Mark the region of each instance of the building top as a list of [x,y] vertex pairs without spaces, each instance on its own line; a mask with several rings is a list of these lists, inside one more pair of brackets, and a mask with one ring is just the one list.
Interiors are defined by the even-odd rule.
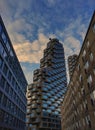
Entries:
[[58,42],[60,41],[56,38],[50,38],[48,39],[52,42]]

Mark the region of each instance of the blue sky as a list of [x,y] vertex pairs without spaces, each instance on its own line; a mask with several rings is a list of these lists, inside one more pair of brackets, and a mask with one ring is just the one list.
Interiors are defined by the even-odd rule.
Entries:
[[95,0],[71,0],[73,1],[67,0],[16,0],[0,0],[0,12],[8,32],[10,38],[12,42],[17,55],[20,62],[23,70],[28,81],[28,83],[31,83],[33,78],[33,70],[40,67],[39,66],[39,62],[43,55],[43,51],[45,48],[48,41],[49,37],[54,37],[58,38],[63,45],[65,50],[65,54],[66,60],[68,56],[76,53],[77,54],[79,53],[81,46],[87,30],[90,21],[95,7]]

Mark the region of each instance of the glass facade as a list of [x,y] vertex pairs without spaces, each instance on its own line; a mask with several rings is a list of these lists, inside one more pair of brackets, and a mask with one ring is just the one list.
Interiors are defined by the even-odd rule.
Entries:
[[42,59],[40,61],[40,69],[35,70],[34,72],[33,83],[28,86],[28,92],[27,97],[28,95],[27,112],[27,126],[29,130],[61,130],[60,117],[60,106],[62,102],[64,97],[64,93],[66,92],[67,81],[66,74],[65,61],[64,54],[64,50],[62,44],[56,39],[52,39],[48,42],[47,47],[44,51],[44,55]]
[[26,109],[27,100],[26,99],[26,92],[27,82],[24,75],[20,65],[13,48],[11,42],[9,38],[2,20],[0,16],[0,130],[23,130],[25,129]]

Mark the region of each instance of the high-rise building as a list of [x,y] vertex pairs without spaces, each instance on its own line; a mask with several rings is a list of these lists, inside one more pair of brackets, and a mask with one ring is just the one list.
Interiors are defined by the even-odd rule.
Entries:
[[78,56],[79,55],[74,54],[74,55],[68,57],[68,63],[69,73],[70,79],[72,76],[73,72],[76,65],[77,60]]
[[44,55],[42,59],[40,61],[40,69],[35,70],[34,72],[33,83],[28,86],[28,94],[27,113],[27,124],[28,130],[61,130],[61,126],[60,111],[60,106],[64,97],[64,92],[65,94],[67,84],[66,71],[65,65],[64,50],[62,45],[59,41],[58,39],[50,39],[50,40],[47,45],[47,47],[44,51]]
[[94,13],[91,21],[87,32],[81,49],[74,71],[72,77],[68,86],[68,89],[65,96],[63,101],[62,112],[62,130],[95,130],[95,11]]
[[5,27],[1,17],[0,18],[0,130],[25,130],[26,110],[27,101],[26,96],[26,92],[27,82],[24,75],[18,60],[12,45]]

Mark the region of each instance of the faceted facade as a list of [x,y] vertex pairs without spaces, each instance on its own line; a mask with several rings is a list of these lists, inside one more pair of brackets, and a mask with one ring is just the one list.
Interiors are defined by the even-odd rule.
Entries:
[[74,54],[74,55],[68,57],[68,63],[69,73],[70,79],[72,76],[73,72],[76,65],[77,60],[78,56],[79,55]]
[[86,35],[80,52],[79,56],[77,60],[77,63],[74,70],[72,77],[68,86],[68,89],[65,96],[63,102],[62,111],[62,130],[95,130],[95,13],[94,13]]
[[40,69],[35,70],[34,72],[33,83],[28,86],[28,92],[27,97],[28,95],[27,112],[27,124],[28,130],[61,130],[60,111],[60,106],[64,97],[64,92],[65,94],[67,84],[66,73],[65,63],[64,54],[64,50],[62,44],[56,39],[50,39],[50,40],[47,45],[47,47],[44,51],[44,55],[42,59],[40,61]]
[[24,75],[19,63],[18,59],[17,58],[11,43],[2,20],[0,16],[0,130],[25,130],[26,111],[27,100],[26,99],[26,92],[27,82]]

